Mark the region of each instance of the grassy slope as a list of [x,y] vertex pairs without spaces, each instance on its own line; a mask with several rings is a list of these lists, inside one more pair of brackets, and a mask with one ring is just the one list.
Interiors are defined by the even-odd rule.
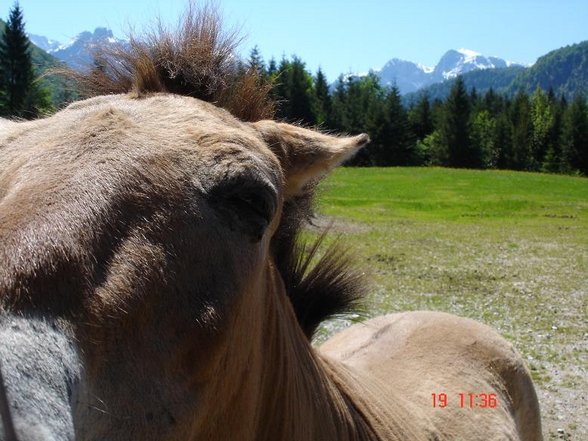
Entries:
[[[526,359],[539,386],[545,424],[546,439],[556,439],[557,429],[562,428],[576,440],[588,435],[588,425],[584,417],[588,412],[588,404],[583,397],[588,389],[588,179],[528,173],[411,168],[366,169],[343,168],[339,170],[322,185],[318,212],[336,220],[334,230],[343,233],[346,242],[360,258],[373,283],[368,308],[368,315],[412,309],[432,309],[446,311],[480,320],[496,328],[512,342]],[[333,322],[326,329],[342,326],[342,322]]]

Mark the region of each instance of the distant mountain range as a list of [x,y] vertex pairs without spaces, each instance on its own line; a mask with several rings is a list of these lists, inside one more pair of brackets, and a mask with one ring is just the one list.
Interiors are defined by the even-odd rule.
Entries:
[[435,67],[429,67],[409,61],[393,58],[380,69],[371,71],[378,76],[383,86],[397,86],[401,94],[411,93],[428,86],[445,81],[475,70],[495,69],[522,65],[496,57],[487,57],[474,51],[467,49],[452,50],[445,52]]
[[[510,67],[518,64],[496,57],[488,57],[474,51],[466,49],[448,50],[434,67],[429,67],[409,61],[393,58],[380,69],[372,71],[379,77],[382,84],[386,86],[396,85],[402,94],[414,92],[430,85],[444,81],[475,70],[483,70]],[[93,49],[100,45],[124,44],[125,41],[114,37],[112,31],[106,28],[98,28],[91,32],[83,32],[66,44],[37,35],[32,34],[28,37],[37,46],[73,68],[79,70],[91,65]]]
[[60,60],[70,67],[77,70],[84,69],[92,64],[94,49],[99,46],[124,44],[125,40],[115,38],[111,30],[100,27],[91,32],[87,31],[83,32],[66,44],[37,35],[28,35],[31,42],[48,53]]
[[[588,94],[588,40],[552,51],[538,59],[534,65],[527,67],[496,57],[488,57],[468,49],[449,50],[440,59],[436,66],[430,67],[397,58],[393,58],[381,68],[373,71],[384,86],[396,85],[404,96],[405,102],[409,103],[423,93],[427,93],[431,99],[443,99],[447,96],[455,78],[461,74],[467,88],[475,88],[479,93],[483,93],[491,88],[498,93],[514,94],[520,90],[531,93],[537,86],[547,90],[551,87],[556,94],[563,94],[569,98],[580,93]],[[124,40],[115,38],[110,30],[105,28],[98,28],[91,32],[83,32],[66,45],[37,35],[31,35],[33,62],[39,73],[63,63],[75,69],[80,69],[91,65],[93,48],[100,45],[124,44]],[[70,100],[75,93],[70,85],[52,78],[44,78],[43,81],[49,85],[56,104]],[[0,19],[0,34],[3,34],[4,22]],[[359,74],[353,77],[363,76]]]

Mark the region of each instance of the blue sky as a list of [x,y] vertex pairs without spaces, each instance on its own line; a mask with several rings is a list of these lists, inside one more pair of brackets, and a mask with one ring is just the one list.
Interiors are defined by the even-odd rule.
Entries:
[[[588,0],[472,0],[468,1],[370,0],[343,1],[325,0],[226,0],[218,2],[228,25],[239,26],[246,38],[240,49],[246,55],[256,43],[267,61],[272,55],[277,59],[295,54],[302,58],[313,73],[320,65],[330,81],[341,73],[366,71],[370,68],[378,68],[394,57],[433,66],[447,49],[465,48],[527,64],[532,63],[540,56],[553,49],[588,39]],[[139,31],[159,15],[167,22],[174,23],[185,7],[185,0],[21,0],[28,32],[66,42],[80,32],[100,26],[110,27],[117,36],[124,36],[132,24]],[[0,16],[6,20],[12,1],[3,0],[0,4]]]

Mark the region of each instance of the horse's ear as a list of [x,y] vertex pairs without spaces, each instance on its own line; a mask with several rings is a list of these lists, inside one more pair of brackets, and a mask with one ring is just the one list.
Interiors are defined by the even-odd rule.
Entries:
[[287,198],[301,194],[306,184],[325,175],[332,169],[352,156],[361,148],[369,142],[369,136],[364,134],[352,137],[339,137],[323,134],[316,131],[299,127],[294,125],[265,120],[253,124],[261,134],[266,143],[279,160],[283,169],[286,181],[285,196]]

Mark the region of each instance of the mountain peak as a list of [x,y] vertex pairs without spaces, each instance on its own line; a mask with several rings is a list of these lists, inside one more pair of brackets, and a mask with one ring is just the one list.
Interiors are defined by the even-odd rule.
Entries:
[[457,50],[449,50],[442,56],[433,73],[435,75],[437,82],[453,78],[474,70],[501,68],[514,64],[497,57],[488,57],[470,49],[461,48]]
[[48,40],[44,37],[36,36],[31,36],[31,40],[36,44],[71,67],[77,70],[82,70],[91,65],[93,48],[100,46],[122,44],[126,41],[115,38],[111,30],[104,27],[97,27],[93,32],[87,31],[82,32],[66,44],[61,44],[55,41]]

